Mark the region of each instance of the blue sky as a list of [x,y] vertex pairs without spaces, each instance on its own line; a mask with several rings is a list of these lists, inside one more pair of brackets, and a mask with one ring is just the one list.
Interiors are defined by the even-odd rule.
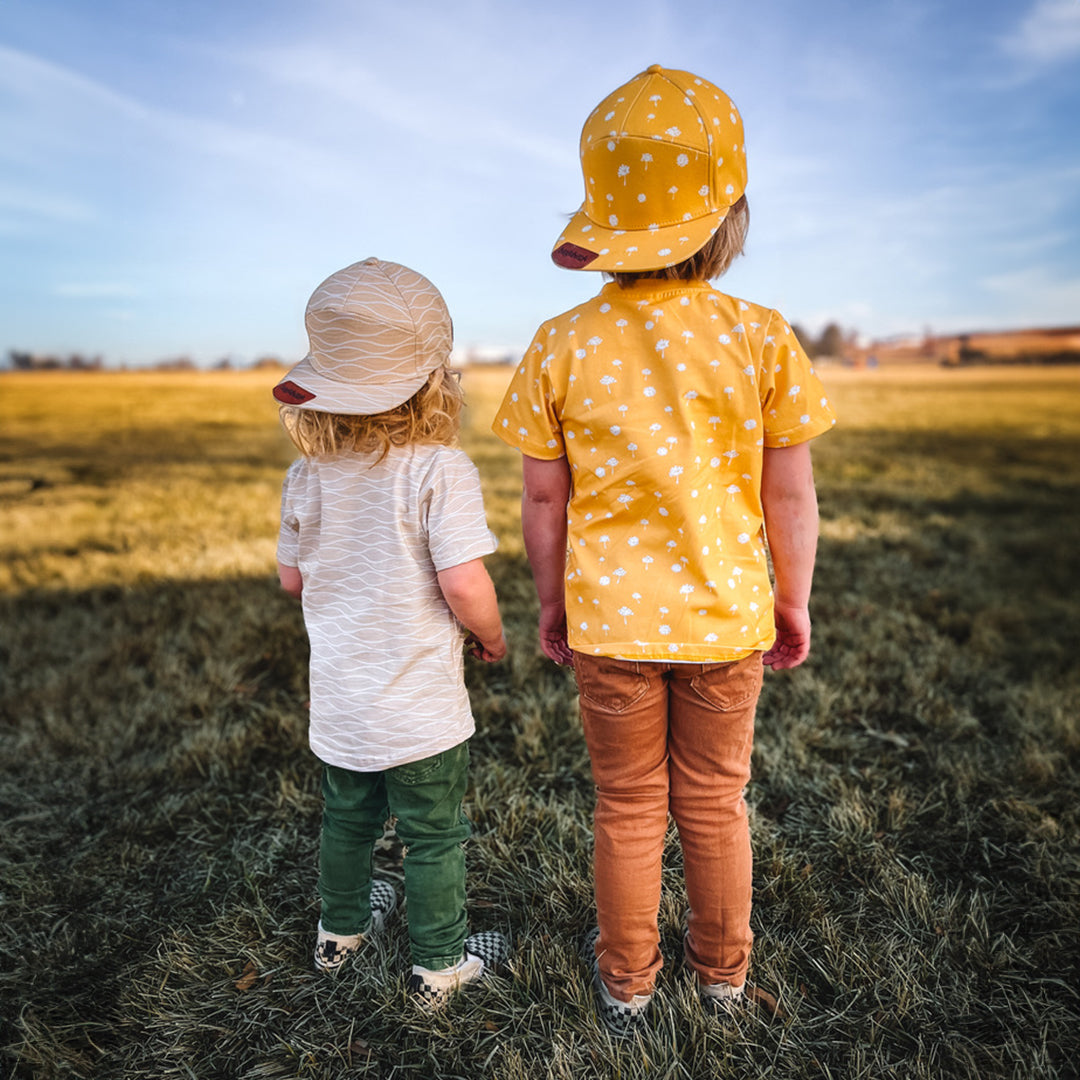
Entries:
[[101,353],[109,363],[143,363],[170,356],[298,359],[304,353],[303,307],[318,281],[343,265],[372,254],[414,266],[441,287],[454,317],[458,344],[524,347],[540,320],[592,295],[600,275],[559,270],[548,259],[552,243],[582,196],[576,144],[585,116],[607,92],[653,62],[705,75],[733,96],[746,121],[752,222],[747,253],[723,279],[724,289],[772,306],[814,330],[831,318],[868,335],[1080,323],[1080,0],[850,0],[683,0],[579,0],[368,3],[364,0],[4,0],[0,7],[0,350]]

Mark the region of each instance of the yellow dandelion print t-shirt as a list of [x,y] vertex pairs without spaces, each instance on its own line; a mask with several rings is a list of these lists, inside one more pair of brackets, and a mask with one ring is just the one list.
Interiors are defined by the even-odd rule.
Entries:
[[542,325],[514,376],[493,425],[495,434],[530,457],[551,460],[565,455],[571,468],[566,579],[568,644],[576,651],[635,659],[698,661],[728,661],[771,646],[775,633],[760,491],[763,449],[801,443],[829,429],[836,422],[821,383],[791,329],[777,312],[730,297],[707,284],[647,279],[624,288],[609,282],[594,299]]

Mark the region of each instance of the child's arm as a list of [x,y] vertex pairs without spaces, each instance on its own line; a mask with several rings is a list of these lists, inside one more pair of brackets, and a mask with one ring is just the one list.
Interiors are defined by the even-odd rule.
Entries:
[[767,537],[775,576],[775,593],[774,602],[777,639],[762,659],[775,670],[798,666],[807,658],[810,646],[811,626],[808,608],[818,536],[818,512],[809,441],[791,447],[765,448],[761,489]]
[[573,654],[567,643],[565,612],[565,585],[567,530],[566,514],[571,488],[571,473],[566,456],[553,460],[544,460],[523,456],[522,528],[525,545],[540,603],[539,634],[542,652],[558,664],[573,665]]
[[282,588],[290,595],[298,599],[301,597],[303,585],[301,574],[297,567],[286,565],[278,561],[277,565],[279,580]]
[[437,572],[437,580],[444,597],[456,617],[471,632],[467,644],[471,655],[487,662],[502,660],[507,651],[494,586],[480,558]]

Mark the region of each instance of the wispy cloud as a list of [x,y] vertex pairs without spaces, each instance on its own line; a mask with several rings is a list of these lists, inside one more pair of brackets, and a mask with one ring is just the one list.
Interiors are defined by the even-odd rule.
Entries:
[[1037,0],[1014,29],[1001,43],[1005,51],[1018,59],[1038,65],[1050,64],[1080,56],[1080,2],[1076,0]]
[[486,94],[436,94],[410,89],[410,83],[399,77],[388,79],[360,62],[347,50],[340,53],[331,46],[299,44],[248,51],[240,60],[269,81],[299,89],[324,103],[324,109],[335,113],[343,104],[383,123],[405,136],[414,136],[435,147],[460,146],[463,150],[485,148],[502,154],[509,150],[543,164],[565,167],[567,155],[565,142],[529,131],[519,117],[509,118],[479,104],[494,97]]
[[103,282],[72,282],[62,283],[56,286],[53,291],[54,295],[61,298],[82,299],[130,299],[139,295],[138,289],[128,283],[101,281]]
[[344,184],[348,174],[338,156],[310,143],[214,119],[163,109],[140,102],[76,71],[17,50],[0,46],[0,88],[22,107],[0,117],[0,133],[7,148],[0,155],[18,158],[25,162],[42,158],[28,148],[38,145],[51,152],[91,147],[99,153],[118,149],[129,155],[153,145],[164,145],[183,162],[188,155],[237,163],[253,170],[252,176],[266,169],[303,174],[306,184],[324,187],[336,177]]

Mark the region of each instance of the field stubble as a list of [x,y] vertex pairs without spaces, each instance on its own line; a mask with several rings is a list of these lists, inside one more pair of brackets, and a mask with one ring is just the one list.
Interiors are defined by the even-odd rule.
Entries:
[[[512,973],[428,1019],[404,998],[407,945],[400,920],[361,966],[333,981],[310,974],[319,807],[316,766],[305,746],[306,650],[298,607],[278,591],[272,572],[279,480],[292,450],[275,426],[267,374],[3,376],[0,445],[2,699],[0,705],[0,1055],[11,1077],[738,1077],[814,1078],[1075,1077],[1079,1047],[1078,760],[1080,753],[1076,536],[1080,525],[1080,380],[1076,371],[825,373],[843,425],[814,446],[822,514],[813,657],[804,668],[765,680],[750,793],[755,854],[755,979],[781,996],[785,1020],[716,1026],[700,1014],[678,956],[685,905],[675,833],[669,836],[661,927],[666,958],[656,1028],[640,1045],[614,1046],[597,1029],[577,948],[591,922],[590,843],[591,785],[572,681],[535,651],[535,603],[517,529],[518,463],[485,429],[508,373],[472,371],[465,445],[480,466],[501,551],[491,559],[513,652],[503,665],[467,669],[476,717],[469,890],[473,926],[509,929],[517,942]],[[400,879],[400,852],[389,834],[377,854],[381,873]]]

